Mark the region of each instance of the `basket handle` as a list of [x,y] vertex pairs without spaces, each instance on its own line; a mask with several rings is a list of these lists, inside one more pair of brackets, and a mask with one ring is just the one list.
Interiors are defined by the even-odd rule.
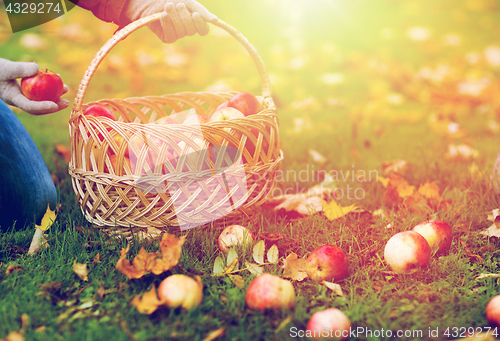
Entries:
[[[80,83],[72,108],[73,112],[77,112],[81,110],[83,102],[89,83],[98,67],[105,57],[118,42],[126,38],[133,32],[151,22],[161,19],[166,13],[163,12],[154,14],[140,19],[131,23],[114,34],[101,48],[96,54],[87,69]],[[260,75],[262,84],[262,96],[266,98],[271,96],[271,93],[269,77],[262,59],[255,49],[243,35],[230,25],[217,18],[209,22],[225,30],[243,45],[252,58]]]

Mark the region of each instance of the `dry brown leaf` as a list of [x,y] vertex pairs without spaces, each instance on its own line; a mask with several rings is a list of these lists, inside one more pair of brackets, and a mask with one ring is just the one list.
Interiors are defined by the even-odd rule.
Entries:
[[143,247],[132,261],[127,260],[126,257],[130,247],[128,246],[120,251],[120,257],[115,267],[119,271],[130,279],[135,279],[143,277],[147,273],[151,272],[158,275],[175,267],[178,263],[182,250],[182,245],[184,244],[186,236],[178,238],[175,235],[167,234],[163,235],[160,245],[161,253],[161,258],[158,258],[158,252],[148,253]]
[[58,154],[64,159],[66,163],[69,163],[71,159],[71,152],[69,148],[64,145],[60,144],[54,144],[55,149],[57,154]]
[[484,262],[484,259],[480,256],[476,254],[473,253],[467,245],[465,241],[461,238],[460,239],[460,243],[463,247],[464,253],[469,257],[471,261],[475,260],[477,262],[481,264]]
[[383,174],[384,176],[388,176],[391,174],[396,173],[394,174],[404,175],[410,168],[410,163],[404,160],[394,160],[390,161],[387,161],[382,163],[382,168]]
[[6,275],[11,274],[15,272],[19,272],[25,269],[22,268],[22,267],[16,264],[13,264],[8,266],[5,273]]
[[276,212],[284,211],[286,213],[292,213],[304,216],[312,215],[323,210],[323,200],[329,200],[334,196],[334,192],[332,189],[317,185],[308,190],[306,193],[291,194],[287,194],[271,198],[267,201],[266,206],[273,209]]
[[339,284],[326,281],[323,281],[323,283],[327,288],[331,290],[337,295],[342,297],[343,296],[343,292],[341,287]]
[[210,332],[205,338],[203,341],[212,341],[216,339],[225,335],[225,333],[226,327],[222,327],[218,329]]
[[245,284],[244,279],[239,275],[235,275],[229,274],[228,276],[231,281],[232,281],[235,286],[239,288],[243,288]]
[[134,298],[131,303],[141,314],[145,314],[149,315],[156,311],[160,306],[165,303],[159,299],[154,284],[148,292],[141,296],[139,295]]
[[156,275],[158,275],[162,273],[171,269],[177,265],[181,255],[183,245],[187,236],[185,235],[178,238],[175,235],[166,233],[164,234],[160,243],[160,247],[162,255],[162,258],[157,260],[155,265],[151,271]]
[[258,264],[251,263],[247,261],[245,261],[245,268],[253,274],[259,275],[263,273],[263,268]]
[[87,265],[88,264],[84,263],[85,264],[77,263],[75,259],[73,266],[73,272],[78,275],[78,277],[84,281],[88,281],[88,272]]
[[499,209],[493,209],[491,215],[488,215],[488,220],[492,221],[494,223],[485,230],[479,233],[487,236],[491,236],[500,237],[500,220]]
[[307,273],[305,272],[306,264],[306,258],[298,258],[297,254],[291,252],[286,258],[283,262],[284,264],[284,269],[282,277],[286,278],[290,278],[293,280],[301,281],[308,277]]

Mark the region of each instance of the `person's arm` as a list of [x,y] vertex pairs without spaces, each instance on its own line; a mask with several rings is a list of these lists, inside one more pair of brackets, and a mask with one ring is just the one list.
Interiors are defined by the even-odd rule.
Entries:
[[197,1],[193,0],[118,0],[114,1],[110,0],[80,0],[77,5],[82,8],[89,10],[98,18],[107,22],[112,22],[121,27],[139,19],[156,13],[165,12],[165,17],[156,22],[149,24],[148,26],[164,43],[172,43],[181,38],[197,34],[204,35],[208,34],[209,30],[207,23],[218,19]]
[[[44,101],[31,101],[22,94],[19,82],[16,80],[19,78],[27,77],[35,75],[38,71],[39,67],[36,63],[20,62],[15,62],[5,59],[0,58],[0,99],[6,103],[17,107],[31,114],[40,115],[52,113],[63,109],[69,106],[69,101],[66,99],[60,98],[58,102]],[[68,92],[68,88],[65,84],[63,92],[64,93]]]

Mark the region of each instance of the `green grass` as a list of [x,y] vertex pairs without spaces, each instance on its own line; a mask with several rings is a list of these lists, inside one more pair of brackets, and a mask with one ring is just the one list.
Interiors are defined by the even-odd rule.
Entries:
[[[362,182],[341,179],[336,186],[363,189],[364,197],[356,201],[343,196],[339,201],[342,206],[355,204],[369,214],[345,216],[332,222],[320,214],[296,220],[265,210],[253,223],[243,222],[260,240],[262,233],[280,232],[289,242],[278,244],[281,260],[293,251],[303,257],[322,244],[333,244],[345,250],[351,275],[340,283],[345,296],[341,297],[311,280],[293,283],[298,298],[291,311],[257,312],[247,309],[244,294],[254,275],[241,271],[246,286],[238,288],[226,277],[211,277],[214,261],[220,254],[216,243],[220,228],[209,226],[188,231],[179,266],[162,275],[129,280],[114,268],[126,241],[109,239],[87,222],[77,204],[64,161],[54,153],[53,143],[68,144],[68,121],[70,109],[51,115],[37,117],[15,111],[41,151],[50,171],[61,180],[58,188],[60,208],[55,224],[47,231],[50,248],[34,256],[26,255],[33,233],[33,226],[19,227],[0,236],[0,339],[12,332],[22,330],[27,340],[203,340],[212,329],[227,328],[223,340],[289,340],[292,327],[303,331],[312,313],[333,306],[345,312],[356,329],[423,332],[404,339],[446,340],[459,338],[452,328],[487,328],[484,308],[491,297],[500,293],[500,281],[495,278],[475,279],[482,273],[499,273],[500,244],[497,237],[486,238],[479,233],[491,224],[486,215],[500,206],[500,198],[492,193],[489,178],[499,146],[497,134],[487,126],[500,120],[495,85],[478,106],[431,100],[432,90],[453,89],[460,80],[489,77],[494,85],[500,71],[482,62],[474,65],[463,62],[469,52],[481,53],[489,45],[498,44],[500,25],[497,1],[485,0],[335,2],[265,1],[241,2],[233,9],[219,1],[207,0],[204,5],[243,33],[252,42],[264,60],[271,77],[280,120],[281,147],[285,155],[282,171],[306,172],[307,180],[284,176],[277,188],[307,189],[321,181],[315,171],[374,171],[382,175],[381,162],[402,158],[413,165],[404,178],[413,187],[434,180],[451,206],[439,210],[429,209],[418,213],[390,208],[383,202],[384,188],[377,180]],[[102,63],[90,85],[84,101],[202,90],[220,80],[230,85],[232,89],[260,93],[259,78],[247,56],[235,49],[235,41],[223,36],[186,38],[167,49],[146,29],[122,41],[115,51],[117,59]],[[34,61],[57,72],[71,88],[66,98],[74,98],[79,82],[92,58],[116,28],[100,22],[78,7],[54,22],[13,35],[5,35],[5,13],[0,13],[0,44],[3,58]],[[454,230],[452,249],[445,256],[433,257],[427,268],[410,275],[393,275],[383,259],[384,244],[395,233],[409,229],[429,217],[448,221]],[[161,308],[151,315],[140,314],[130,301],[174,272],[200,276],[204,285],[202,305],[188,312]],[[450,144],[468,144],[480,153],[474,161],[480,171],[473,176],[468,172],[473,160],[451,161],[444,158]],[[435,67],[443,62],[455,71],[451,78],[437,86],[418,79],[417,74],[422,67]],[[462,137],[445,134],[429,121],[431,115],[450,117],[464,129]],[[406,36],[407,29],[416,25],[430,28],[433,36],[426,42],[411,42]],[[47,39],[47,48],[35,51],[21,44],[25,32]],[[89,281],[82,281],[72,270],[74,261],[89,265]],[[149,252],[158,251],[158,243],[135,242],[131,247],[128,258],[134,257],[143,245]],[[164,58],[174,53],[181,53],[188,62],[177,68],[167,65]],[[452,33],[461,36],[463,43],[457,47],[443,46],[442,36]],[[341,84],[323,84],[321,76],[330,73],[341,73],[345,79]],[[350,340],[393,340],[398,338],[363,334]],[[80,33],[72,38],[64,34],[70,23],[81,25]],[[308,153],[313,148],[328,160],[320,166]],[[399,105],[387,103],[387,95],[400,94],[405,100]],[[252,257],[250,249],[238,249],[241,265]],[[267,265],[265,271],[280,275],[283,270],[277,265]],[[371,217],[370,213],[383,207],[387,218]],[[8,266],[18,264],[23,270],[6,275]],[[391,39],[382,38],[380,31],[389,28],[393,34]],[[387,67],[386,73],[369,66],[379,63]],[[291,68],[292,61],[304,61],[303,68]],[[310,121],[296,132],[298,120]],[[140,64],[145,55],[152,63]],[[438,327],[439,335],[428,335]],[[304,15],[295,18],[294,10]],[[93,262],[99,253],[101,262]]]

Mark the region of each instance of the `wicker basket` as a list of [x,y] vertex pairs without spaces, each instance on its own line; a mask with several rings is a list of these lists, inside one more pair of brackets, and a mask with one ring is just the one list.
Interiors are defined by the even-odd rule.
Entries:
[[[95,102],[83,104],[84,97],[91,79],[98,66],[114,46],[133,32],[152,21],[160,19],[163,14],[154,14],[132,23],[118,32],[100,49],[91,62],[82,79],[75,99],[69,123],[71,156],[69,171],[78,203],[86,219],[97,227],[109,229],[149,228],[183,230],[217,221],[232,223],[255,214],[270,195],[275,185],[275,174],[283,158],[280,148],[277,111],[272,99],[268,75],[262,60],[250,43],[234,28],[218,19],[211,23],[226,30],[244,46],[254,61],[261,77],[263,94],[257,97],[261,103],[261,112],[241,119],[204,123],[199,125],[160,124],[166,117],[195,112],[209,117],[220,104],[232,97],[237,92],[188,92],[159,96],[151,96],[122,99],[103,99]],[[113,112],[117,120],[83,115],[87,107],[94,104],[104,105]]]

